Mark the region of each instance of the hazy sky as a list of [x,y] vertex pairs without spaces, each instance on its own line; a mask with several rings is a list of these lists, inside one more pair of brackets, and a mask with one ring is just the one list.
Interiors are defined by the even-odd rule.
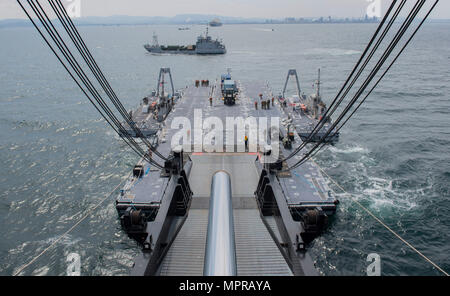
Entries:
[[[189,14],[193,13],[204,14],[214,14],[226,16],[253,17],[269,18],[294,17],[312,17],[321,16],[350,17],[360,17],[364,16],[368,5],[370,4],[368,0],[160,0],[156,1],[152,0],[62,0],[64,4],[73,1],[80,1],[81,5],[81,16],[103,16],[120,15],[143,16],[173,16],[179,14]],[[26,18],[15,0],[0,0],[0,19],[11,18]],[[450,18],[450,0],[441,0],[431,18]],[[381,0],[385,8],[391,1],[389,0]],[[47,0],[40,0],[41,4],[47,3]],[[433,2],[430,0],[426,2]]]

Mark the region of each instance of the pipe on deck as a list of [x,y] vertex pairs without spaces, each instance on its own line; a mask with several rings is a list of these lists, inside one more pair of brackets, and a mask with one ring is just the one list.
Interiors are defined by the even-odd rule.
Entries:
[[212,178],[209,216],[206,245],[203,276],[237,276],[237,271],[235,241],[232,200],[231,181],[230,176],[225,171],[219,171]]

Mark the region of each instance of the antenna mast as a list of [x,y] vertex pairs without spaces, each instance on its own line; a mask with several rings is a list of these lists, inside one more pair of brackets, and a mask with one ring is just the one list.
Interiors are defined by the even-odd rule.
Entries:
[[321,86],[320,77],[320,67],[318,70],[318,80],[316,81],[317,89],[317,97],[321,96],[320,95],[320,84]]
[[153,45],[156,47],[160,46],[159,45],[158,38],[155,32],[153,32]]

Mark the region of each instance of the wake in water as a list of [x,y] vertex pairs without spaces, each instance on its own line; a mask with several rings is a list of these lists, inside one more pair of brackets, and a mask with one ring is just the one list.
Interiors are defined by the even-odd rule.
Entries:
[[355,55],[363,53],[360,51],[347,49],[337,48],[314,48],[312,49],[308,49],[304,51],[303,50],[303,55],[313,55],[328,56],[326,55],[333,56],[340,56]]
[[[390,212],[407,211],[415,209],[420,201],[430,195],[433,185],[432,180],[425,180],[425,184],[417,184],[417,186],[406,186],[401,178],[390,178],[383,173],[379,171],[380,165],[372,155],[368,148],[356,145],[345,145],[336,147],[332,146],[328,148],[326,155],[323,159],[328,158],[326,166],[333,168],[330,173],[359,200],[368,202],[370,208],[376,212],[387,214]],[[343,194],[341,198],[346,198]]]

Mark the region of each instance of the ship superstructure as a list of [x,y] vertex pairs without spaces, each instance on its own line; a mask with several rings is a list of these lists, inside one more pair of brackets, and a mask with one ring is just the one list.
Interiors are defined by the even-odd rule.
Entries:
[[198,36],[197,41],[195,45],[185,45],[187,46],[171,45],[165,46],[159,45],[158,38],[156,34],[153,35],[153,43],[144,45],[144,47],[148,52],[156,54],[187,54],[208,55],[212,55],[225,54],[227,51],[225,46],[220,40],[216,39],[214,40],[209,34],[208,27],[205,34]]

